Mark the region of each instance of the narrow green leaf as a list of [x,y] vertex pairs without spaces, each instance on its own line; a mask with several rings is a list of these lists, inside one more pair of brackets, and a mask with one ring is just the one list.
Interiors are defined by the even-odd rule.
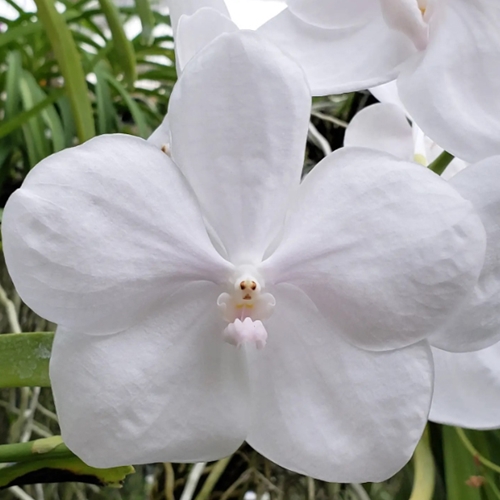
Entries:
[[0,171],[3,170],[3,165],[5,161],[10,154],[11,153],[12,145],[5,141],[1,141],[3,142],[0,142]]
[[19,81],[21,77],[22,66],[21,55],[18,51],[13,51],[8,53],[6,60],[7,66],[5,90],[6,90],[5,113],[4,120],[10,120],[17,113],[21,98],[19,88]]
[[30,22],[30,23],[15,27],[10,29],[6,32],[1,34],[3,35],[0,38],[0,49],[4,46],[13,42],[18,42],[22,38],[42,30],[41,24],[34,22]]
[[28,158],[29,168],[33,168],[41,159],[38,155],[36,148],[35,142],[30,128],[27,123],[22,126],[22,130],[26,147],[26,150]]
[[0,490],[15,485],[70,481],[75,481],[107,486],[120,487],[126,476],[135,472],[132,466],[125,466],[107,469],[97,469],[88,466],[72,453],[62,441],[60,435],[49,438],[41,439],[31,442],[0,446],[0,462],[11,462],[0,468]]
[[106,77],[110,85],[114,87],[124,100],[131,113],[132,117],[138,128],[139,134],[141,137],[146,138],[150,135],[150,129],[145,118],[143,113],[138,105],[128,92],[123,85],[119,82],[111,75],[107,72]]
[[4,137],[23,125],[31,118],[35,117],[48,106],[49,106],[58,100],[64,92],[63,90],[55,90],[52,94],[29,109],[19,114],[10,120],[0,123],[0,138]]
[[[51,103],[42,109],[40,114],[44,123],[50,130],[53,147],[53,153],[62,150],[65,146],[64,133],[61,121],[52,103]],[[35,79],[30,73],[24,72],[23,76],[25,78],[31,94],[36,104],[43,102],[47,99],[47,95],[38,84]]]
[[[30,137],[31,146],[32,150],[30,158],[31,167],[32,167],[50,154],[49,144],[45,136],[45,126],[39,113],[28,120],[27,124],[23,128],[26,135]],[[29,72],[23,71],[22,76],[19,83],[23,107],[25,111],[33,109],[37,102],[36,96],[34,94],[32,86],[30,81],[33,77]]]
[[[25,14],[17,20],[13,22],[9,20],[4,21],[8,26],[7,30],[0,38],[0,48],[6,45],[15,43],[18,44],[20,39],[43,31],[44,27],[39,21],[32,21],[33,13],[30,12]],[[63,16],[67,23],[89,14],[87,13],[83,14],[77,10],[68,10]],[[93,11],[93,15],[100,13],[97,11]]]
[[464,446],[454,429],[447,426],[442,426],[443,438],[445,477],[447,493],[447,498],[455,500],[481,500],[480,490],[467,485],[467,481],[473,476],[478,475],[478,468],[473,456]]
[[51,132],[51,138],[53,146],[53,152],[60,151],[66,147],[65,140],[65,136],[61,120],[54,106],[49,104],[42,112],[42,116],[49,129]]
[[102,10],[107,20],[112,36],[114,49],[118,57],[118,63],[124,72],[127,83],[132,87],[136,78],[136,66],[135,55],[132,44],[125,34],[120,17],[120,13],[113,0],[99,0]]
[[95,132],[91,105],[84,73],[82,68],[80,56],[70,31],[63,16],[57,11],[53,0],[35,0],[38,10],[38,15],[44,26],[65,81],[65,84],[72,107],[79,138],[82,142],[94,136]]
[[64,95],[59,99],[57,101],[57,106],[60,112],[61,117],[63,126],[64,136],[65,143],[66,147],[70,147],[74,145],[74,140],[77,134],[76,131],[76,127],[71,109],[71,104],[68,97]]
[[151,9],[150,0],[135,0],[136,7],[141,23],[142,28],[141,39],[143,44],[147,45],[151,45],[153,41],[153,31],[155,24],[155,20],[154,15]]
[[111,93],[107,79],[105,66],[102,62],[96,66],[95,70],[96,80],[96,92],[98,133],[103,134],[112,132],[114,130],[116,122],[116,112],[113,105]]
[[2,367],[0,371],[0,388],[29,387],[50,387],[50,382],[48,372],[49,362],[53,340],[53,333],[44,332],[38,333],[4,334],[0,335],[0,366]]
[[[9,176],[12,165],[10,161],[12,151],[14,148],[12,141],[0,140],[0,188],[2,187],[7,177]],[[2,213],[0,213],[0,223],[1,219]]]

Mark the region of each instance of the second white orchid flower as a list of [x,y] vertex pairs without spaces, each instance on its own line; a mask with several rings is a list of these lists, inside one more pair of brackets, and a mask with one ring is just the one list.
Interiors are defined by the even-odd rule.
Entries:
[[[500,225],[500,195],[497,188],[500,183],[500,157],[496,156],[482,161],[466,168],[465,162],[456,159],[444,172],[450,184],[473,203],[487,231],[487,247],[485,263],[474,292],[442,330],[430,336],[435,367],[435,386],[430,414],[430,419],[436,422],[476,429],[487,429],[500,427],[500,358],[500,342],[488,347],[493,339],[500,340]],[[438,147],[426,138],[414,145],[412,129],[403,110],[396,105],[384,103],[372,105],[364,109],[353,118],[346,131],[345,144],[352,146],[370,147],[391,153],[400,158],[407,159],[414,156],[431,161],[440,152]],[[478,350],[474,352],[447,352],[438,348],[443,345],[443,339],[449,349],[449,338],[456,338],[455,350]],[[396,101],[393,94],[388,94],[392,101]]]
[[314,95],[334,94],[369,88],[397,78],[400,95],[406,107],[428,136],[454,155],[469,162],[476,161],[500,153],[500,102],[497,97],[498,79],[497,69],[500,65],[500,2],[492,0],[288,0],[288,8],[260,28],[260,32],[294,57],[306,71]]

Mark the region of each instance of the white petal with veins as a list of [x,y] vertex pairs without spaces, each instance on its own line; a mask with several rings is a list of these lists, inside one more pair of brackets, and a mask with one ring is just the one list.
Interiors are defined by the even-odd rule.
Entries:
[[132,326],[146,317],[154,306],[162,302],[180,286],[194,280],[222,282],[232,269],[231,264],[221,258],[210,242],[197,201],[185,180],[169,157],[158,148],[139,138],[117,134],[97,137],[80,146],[68,149],[46,158],[30,172],[22,186],[7,201],[2,220],[3,247],[9,272],[21,297],[37,314],[68,328],[95,334],[115,332]]

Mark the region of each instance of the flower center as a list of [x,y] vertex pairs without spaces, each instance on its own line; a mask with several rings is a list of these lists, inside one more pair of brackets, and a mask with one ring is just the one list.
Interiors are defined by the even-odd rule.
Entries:
[[216,301],[225,321],[229,323],[223,333],[223,339],[227,342],[238,347],[245,343],[254,342],[258,349],[265,347],[267,336],[267,332],[262,322],[271,316],[276,302],[274,296],[269,293],[262,293],[265,285],[264,280],[253,266],[239,266],[228,282],[228,291],[221,294]]

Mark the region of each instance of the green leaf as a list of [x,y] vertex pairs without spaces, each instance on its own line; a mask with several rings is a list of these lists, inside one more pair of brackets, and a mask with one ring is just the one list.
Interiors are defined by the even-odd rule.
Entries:
[[[51,138],[53,145],[53,153],[61,150],[65,147],[64,132],[59,116],[54,107],[52,102],[47,105],[39,112],[44,123],[49,129],[51,133]],[[47,96],[31,74],[27,72],[23,72],[23,78],[25,79],[34,102],[38,104],[42,102],[46,102]]]
[[98,133],[103,134],[112,132],[116,125],[116,112],[113,105],[111,93],[106,76],[107,71],[103,62],[102,61],[95,67],[96,83],[96,93],[98,125]]
[[146,45],[151,45],[153,41],[153,31],[155,24],[155,20],[154,15],[151,9],[150,0],[135,0],[136,8],[141,22],[142,28],[141,38],[142,42]]
[[[28,146],[31,168],[50,154],[49,146],[44,133],[45,126],[39,114],[36,114],[29,119],[25,125],[23,125],[23,129]],[[35,107],[37,99],[33,92],[33,87],[30,81],[33,77],[30,73],[23,71],[19,83],[22,101],[24,110],[30,110]]]
[[0,468],[0,490],[16,485],[56,482],[76,481],[106,486],[120,487],[126,476],[135,472],[132,466],[125,466],[107,469],[96,469],[85,464],[68,449],[59,436],[42,439],[31,442],[0,446],[0,462],[9,462],[8,464]]
[[443,426],[443,436],[445,479],[447,492],[447,498],[455,500],[481,500],[480,490],[472,487],[466,484],[470,477],[478,475],[478,466],[470,452],[466,449],[455,431],[453,427]]
[[[8,53],[6,60],[7,65],[6,82],[5,119],[6,121],[12,119],[15,115],[20,104],[20,100],[19,81],[21,77],[22,66],[21,55],[19,51],[13,51]],[[0,128],[3,128],[3,123]]]
[[[9,159],[10,161],[10,156],[14,147],[11,141],[0,140],[0,187],[2,187],[4,183],[10,172],[11,165]],[[3,213],[3,209],[1,214],[0,212],[0,223],[1,221],[1,217]]]
[[412,492],[409,500],[432,500],[435,487],[435,469],[434,460],[430,444],[429,429],[426,428],[414,454],[413,460],[415,472]]
[[132,44],[125,34],[120,18],[120,14],[118,9],[112,0],[99,0],[102,10],[107,20],[112,35],[113,45],[118,57],[117,61],[123,70],[125,75],[126,80],[130,87],[132,87],[136,78],[136,66],[135,55]]
[[0,335],[0,366],[2,367],[0,371],[0,388],[29,387],[50,387],[49,372],[49,362],[54,335],[53,333],[46,332],[36,333],[4,334]]
[[106,72],[106,78],[110,84],[110,85],[114,87],[124,100],[131,113],[132,117],[138,128],[139,134],[141,137],[146,138],[150,135],[150,129],[143,113],[138,105],[125,88],[121,83],[116,80],[113,76]]
[[4,46],[13,42],[18,42],[22,38],[42,30],[41,24],[34,22],[30,22],[30,23],[15,27],[10,29],[0,37],[0,48]]
[[82,68],[80,56],[73,38],[64,18],[56,9],[53,0],[35,0],[39,17],[44,26],[65,81],[65,84],[72,107],[78,135],[81,142],[89,139],[95,135],[95,131],[91,105],[84,73]]
[[60,112],[61,117],[63,126],[64,135],[64,139],[66,147],[70,147],[74,145],[74,139],[76,136],[76,127],[73,116],[71,110],[71,105],[69,99],[65,94],[59,99],[57,101],[57,106]]

